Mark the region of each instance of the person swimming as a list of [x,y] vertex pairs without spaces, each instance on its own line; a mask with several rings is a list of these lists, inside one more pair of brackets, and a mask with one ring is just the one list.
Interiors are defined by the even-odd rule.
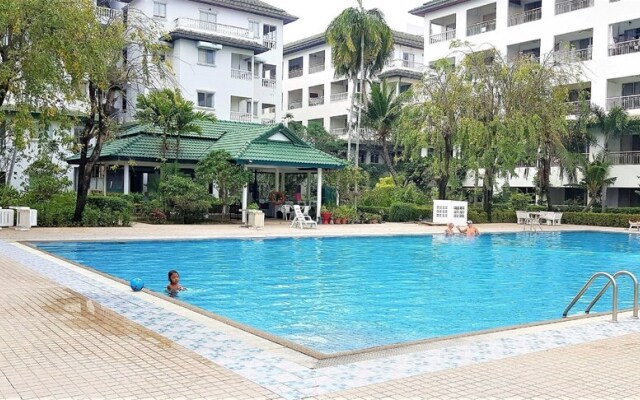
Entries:
[[475,236],[479,236],[480,234],[479,230],[474,225],[472,220],[468,220],[467,222],[467,226],[466,228],[462,228],[458,227],[458,230],[462,233],[469,237]]
[[455,236],[456,234],[456,232],[454,230],[454,224],[450,222],[449,224],[448,222],[447,228],[446,228],[444,233],[446,237]]
[[175,270],[172,270],[168,272],[168,277],[169,283],[166,288],[167,292],[171,295],[175,295],[177,292],[182,291],[187,289],[181,285],[179,284],[180,277],[179,273]]

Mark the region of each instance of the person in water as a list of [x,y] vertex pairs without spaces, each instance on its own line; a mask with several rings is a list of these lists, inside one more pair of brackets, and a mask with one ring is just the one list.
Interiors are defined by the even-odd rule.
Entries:
[[185,290],[186,288],[179,284],[180,277],[179,274],[176,270],[172,270],[168,272],[168,277],[169,283],[166,288],[166,290],[170,293],[175,293],[179,291]]
[[469,237],[475,236],[479,236],[480,234],[479,230],[474,225],[472,220],[468,220],[467,222],[467,226],[466,228],[462,228],[458,227],[458,230],[462,233]]
[[448,222],[447,229],[446,227],[444,234],[448,237],[453,236],[457,233],[454,230],[454,224],[450,222],[449,224]]

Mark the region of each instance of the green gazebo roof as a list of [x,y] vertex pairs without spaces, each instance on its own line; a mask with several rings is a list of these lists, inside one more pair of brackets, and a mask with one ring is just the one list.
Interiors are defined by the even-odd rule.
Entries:
[[[250,164],[264,166],[288,166],[302,168],[314,168],[337,169],[346,166],[345,161],[323,152],[306,143],[282,124],[269,126],[258,124],[223,121],[211,122],[205,121],[199,123],[203,134],[193,133],[181,136],[179,154],[176,158],[177,140],[170,137],[166,142],[166,149],[164,156],[168,161],[173,161],[177,158],[180,163],[194,164],[214,150],[226,150],[238,164]],[[127,161],[132,160],[157,162],[163,155],[163,143],[159,134],[161,130],[153,126],[138,124],[131,124],[123,126],[117,137],[104,145],[98,161]],[[76,154],[68,159],[69,163],[73,164],[78,162],[80,155]]]

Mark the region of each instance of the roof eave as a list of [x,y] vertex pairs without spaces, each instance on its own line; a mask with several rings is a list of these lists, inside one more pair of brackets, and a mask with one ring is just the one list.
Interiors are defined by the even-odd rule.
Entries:
[[454,5],[462,3],[469,0],[446,0],[441,3],[435,4],[428,4],[433,2],[426,3],[421,6],[416,8],[409,11],[410,14],[418,16],[423,17],[428,13],[442,9],[450,7]]
[[236,39],[214,34],[209,34],[199,33],[177,29],[170,32],[169,35],[172,41],[178,39],[184,39],[208,41],[213,41],[220,44],[233,47],[255,51],[254,54],[260,54],[270,50],[271,49],[252,41]]

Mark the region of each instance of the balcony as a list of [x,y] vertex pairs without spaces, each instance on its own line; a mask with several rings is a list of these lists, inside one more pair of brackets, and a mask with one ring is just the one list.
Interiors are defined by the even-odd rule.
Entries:
[[640,165],[640,152],[636,151],[627,151],[623,152],[610,152],[606,155],[607,161],[614,165]]
[[324,63],[322,64],[309,65],[309,74],[325,71],[325,65]]
[[530,10],[521,13],[515,14],[509,17],[508,22],[508,26],[514,26],[526,23],[535,21],[540,20],[542,15],[541,12],[541,8],[538,8]]
[[231,69],[231,79],[249,80],[249,81],[253,79],[253,75],[251,71],[245,70],[235,69]]
[[304,104],[300,101],[301,102],[290,102],[288,105],[288,109],[291,110],[298,109],[302,108],[302,104]]
[[262,87],[270,89],[275,89],[277,85],[277,81],[275,79],[271,79],[263,78],[262,81]]
[[95,14],[98,19],[102,22],[107,22],[107,21],[112,19],[119,18],[123,15],[121,10],[113,9],[105,7],[96,7]]
[[324,104],[324,96],[318,96],[320,97],[310,98],[309,99],[309,106],[312,107],[322,105]]
[[200,31],[239,38],[252,39],[251,33],[248,29],[239,27],[210,22],[187,18],[179,18],[174,21],[174,29],[182,29]]
[[346,101],[348,98],[348,92],[341,92],[343,93],[339,93],[331,94],[330,98],[330,102],[333,103],[337,102]]
[[557,15],[574,11],[586,8],[593,7],[594,5],[594,0],[567,0],[556,3],[555,10],[555,14]]
[[496,28],[496,20],[486,21],[468,26],[467,29],[467,36],[471,36],[495,30]]
[[291,78],[299,77],[303,75],[303,71],[301,67],[300,69],[295,69],[289,70],[288,77]]
[[449,30],[441,33],[431,35],[429,38],[429,43],[432,44],[440,42],[454,39],[456,36],[456,31],[454,28],[453,30]]
[[612,56],[628,54],[640,52],[640,39],[634,39],[629,41],[619,42],[609,46],[609,56]]
[[263,41],[262,41],[264,46],[270,49],[274,49],[277,48],[277,40],[273,38],[267,37],[263,37]]
[[591,104],[590,100],[586,100],[582,101],[576,101],[566,102],[568,113],[570,115],[578,115],[583,109],[586,110],[590,109],[591,105]]
[[640,109],[640,95],[631,95],[629,96],[622,96],[618,97],[608,98],[606,105],[608,110],[614,107],[619,107],[625,110]]
[[330,133],[334,135],[339,136],[346,135],[347,133],[347,129],[346,127],[344,128],[334,128],[330,129]]
[[398,59],[388,60],[385,64],[385,68],[405,68],[414,70],[418,71],[422,71],[425,69],[424,64],[410,60]]
[[275,118],[262,118],[260,121],[261,124],[266,125],[275,125],[276,123],[276,122]]
[[577,49],[561,51],[557,51],[553,53],[553,58],[554,62],[561,63],[571,63],[578,62],[587,61],[592,59],[592,46],[584,49]]
[[253,115],[249,113],[247,113],[231,111],[230,114],[230,119],[231,121],[251,123],[253,119]]

